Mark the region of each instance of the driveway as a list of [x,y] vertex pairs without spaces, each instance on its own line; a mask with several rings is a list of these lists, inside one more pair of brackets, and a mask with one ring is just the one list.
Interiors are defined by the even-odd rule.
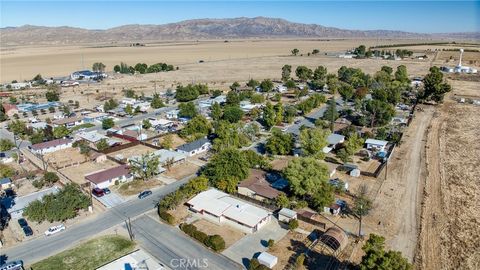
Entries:
[[109,193],[111,194],[107,194],[101,197],[94,197],[99,201],[107,208],[111,208],[121,204],[125,202],[125,200],[119,195],[113,192]]
[[220,254],[215,253],[196,241],[187,236],[177,228],[160,223],[148,215],[143,215],[131,222],[135,239],[142,247],[159,260],[172,269],[189,269],[238,270],[242,269],[241,265]]
[[272,218],[272,221],[267,225],[254,234],[250,234],[244,237],[222,252],[222,254],[234,261],[248,267],[248,260],[252,258],[257,253],[262,252],[267,250],[267,243],[269,239],[273,239],[276,242],[280,241],[283,237],[287,234],[288,230],[281,228],[281,227],[276,218]]

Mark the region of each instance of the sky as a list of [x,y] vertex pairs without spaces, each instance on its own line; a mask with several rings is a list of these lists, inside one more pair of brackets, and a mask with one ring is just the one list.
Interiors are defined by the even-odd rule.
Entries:
[[374,30],[378,29],[395,30],[424,33],[467,32],[480,32],[480,1],[297,1],[160,1],[84,1],[10,1],[0,0],[0,27],[29,25],[54,26],[68,26],[92,29],[105,29],[127,24],[158,24],[171,23],[189,19],[214,18],[253,17],[259,16],[281,18],[294,22],[305,23],[311,23],[347,29],[362,30]]

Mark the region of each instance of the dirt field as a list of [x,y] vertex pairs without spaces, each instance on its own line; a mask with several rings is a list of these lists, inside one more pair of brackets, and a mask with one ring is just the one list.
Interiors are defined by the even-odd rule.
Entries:
[[86,157],[80,153],[80,151],[76,148],[67,148],[62,150],[46,154],[45,155],[44,157],[46,161],[58,168],[62,168],[66,166],[68,166],[72,164],[83,162],[86,160]]
[[293,232],[289,231],[286,236],[282,238],[279,242],[275,243],[272,248],[270,248],[268,252],[278,258],[278,264],[272,269],[277,270],[283,269],[288,263],[290,257],[297,253],[303,252],[304,247],[301,243],[305,240],[307,236],[303,234],[297,232]]
[[103,170],[118,166],[118,164],[112,161],[108,160],[104,161],[106,162],[98,163],[90,161],[89,162],[83,163],[77,166],[73,166],[62,169],[60,171],[73,181],[78,184],[86,183],[85,182],[84,175],[92,173],[101,170]]
[[217,234],[221,236],[225,241],[225,248],[227,248],[239,240],[247,234],[241,232],[226,225],[220,225],[207,221],[203,219],[199,219],[193,223],[197,228],[198,230],[206,233],[209,235],[213,235]]
[[[424,198],[422,209],[421,232],[419,238],[419,250],[417,258],[417,264],[420,269],[480,269],[480,248],[478,244],[480,240],[480,210],[477,205],[480,200],[480,179],[476,173],[480,160],[480,146],[477,139],[480,132],[478,125],[478,117],[480,113],[480,107],[466,104],[459,104],[447,97],[444,105],[438,108],[429,130],[428,143],[426,148],[427,168],[428,174],[425,181]],[[455,91],[448,96],[455,94],[476,96],[480,98],[480,92],[478,83],[471,82],[451,81]]]
[[198,171],[199,167],[199,166],[189,162],[186,162],[181,164],[175,165],[169,170],[168,170],[162,174],[167,177],[172,178],[179,180]]
[[160,186],[164,183],[155,179],[146,181],[141,180],[137,179],[120,185],[118,186],[112,186],[112,190],[115,190],[122,195],[127,196],[136,195],[145,190],[147,190],[155,188]]
[[146,146],[142,145],[137,145],[132,147],[131,147],[118,151],[108,154],[109,156],[114,158],[119,157],[121,156],[123,159],[127,159],[134,156],[137,156],[149,153],[153,153],[156,149]]

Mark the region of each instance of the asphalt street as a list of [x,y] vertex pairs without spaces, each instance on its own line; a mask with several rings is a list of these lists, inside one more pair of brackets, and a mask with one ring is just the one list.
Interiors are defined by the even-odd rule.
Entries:
[[135,238],[145,250],[172,269],[198,269],[227,270],[244,269],[241,265],[220,254],[215,253],[189,237],[179,230],[175,228],[158,222],[145,214],[132,222],[132,226]]
[[71,227],[67,227],[65,231],[49,237],[41,236],[32,240],[24,242],[16,246],[10,248],[2,249],[2,255],[6,256],[5,260],[11,261],[14,260],[23,260],[25,264],[30,264],[47,257],[51,256],[68,248],[78,243],[82,240],[89,238],[98,233],[112,227],[124,222],[128,217],[133,218],[155,208],[159,200],[169,193],[174,191],[194,177],[193,175],[175,182],[157,190],[150,196],[144,199],[134,199],[112,208],[102,213],[99,213],[97,217],[76,224]]

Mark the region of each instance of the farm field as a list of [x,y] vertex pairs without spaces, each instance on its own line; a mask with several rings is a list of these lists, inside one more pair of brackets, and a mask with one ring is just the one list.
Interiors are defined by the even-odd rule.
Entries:
[[[480,149],[476,139],[480,131],[478,124],[478,115],[480,115],[480,107],[469,104],[461,104],[451,98],[454,94],[480,97],[480,91],[476,82],[451,81],[454,91],[445,97],[445,104],[439,107],[431,124],[426,151],[427,167],[428,174],[426,179],[424,192],[425,196],[422,206],[421,228],[419,238],[418,265],[420,269],[478,269],[480,265],[480,249],[478,245],[480,230],[480,213],[477,203],[480,199],[480,182],[475,168],[480,164]],[[458,211],[458,205],[462,205],[462,211]]]

